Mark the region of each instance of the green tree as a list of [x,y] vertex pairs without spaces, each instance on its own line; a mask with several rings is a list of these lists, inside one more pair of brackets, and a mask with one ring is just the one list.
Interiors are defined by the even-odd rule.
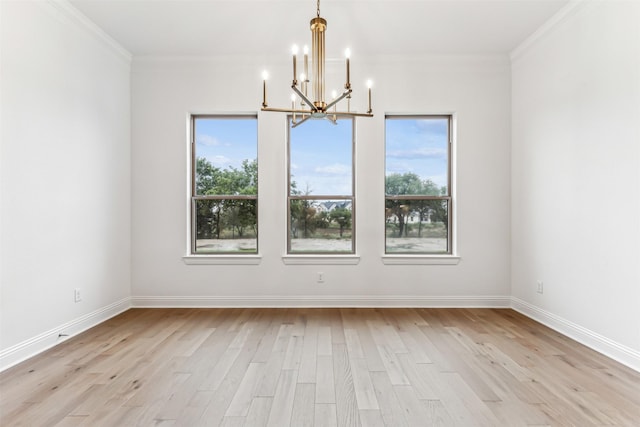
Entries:
[[331,221],[335,221],[339,226],[340,237],[343,237],[343,233],[345,228],[351,228],[351,219],[352,215],[350,210],[343,207],[339,207],[341,208],[336,208],[331,211],[329,215]]
[[[253,232],[257,234],[255,201],[251,200],[227,199],[219,200],[198,200],[196,210],[197,234],[198,238],[221,238],[222,230],[230,229],[233,239],[237,231],[239,237],[244,236],[247,225],[253,227]],[[244,195],[257,195],[257,160],[244,160],[241,169],[231,167],[223,170],[212,165],[206,158],[198,157],[196,161],[196,190],[198,195],[227,195],[231,196]]]
[[[419,176],[414,173],[407,173],[401,174],[395,173],[386,176],[385,183],[385,191],[387,195],[413,195],[420,194],[423,188],[423,184]],[[397,237],[400,237],[408,235],[408,228],[406,225],[408,218],[412,210],[411,202],[408,200],[395,200],[391,199],[386,201],[386,215],[388,219],[395,214],[398,222],[398,233]]]
[[[388,199],[386,202],[386,216],[388,220],[395,215],[397,222],[398,229],[397,237],[407,236],[409,231],[407,224],[409,218],[413,215],[417,215],[419,219],[418,224],[418,236],[422,235],[423,222],[429,219],[433,222],[441,222],[447,225],[448,221],[447,205],[445,200]],[[439,196],[447,194],[447,187],[439,187],[432,181],[428,179],[422,181],[417,174],[409,172],[402,174],[391,174],[387,176],[385,182],[386,194],[391,196],[414,195]]]
[[[317,211],[312,205],[310,200],[304,199],[292,199],[290,202],[290,209],[291,231],[293,237],[298,238],[298,232],[301,228],[303,232],[302,236],[305,238],[311,237],[315,231],[318,224],[317,223],[316,215]],[[298,190],[295,181],[291,181],[291,195],[310,195],[312,191],[308,186],[304,192]]]
[[[412,203],[412,207],[419,217],[418,230],[418,237],[422,237],[423,222],[429,220],[433,222],[439,221],[434,214],[437,206],[442,204],[442,202],[438,200],[417,200]],[[423,195],[437,196],[442,194],[446,194],[446,187],[439,188],[434,182],[429,179],[422,181],[422,188],[419,193]]]
[[[197,226],[196,233],[198,238],[219,238],[221,229],[220,224],[223,201],[219,200],[200,200],[196,202],[196,222]],[[215,184],[219,177],[221,172],[220,168],[214,167],[206,158],[198,157],[196,160],[196,194],[201,195],[209,195],[214,194]]]
[[329,213],[325,211],[324,211],[317,213],[315,219],[316,223],[316,227],[319,228],[324,229],[329,228],[331,221],[331,219]]

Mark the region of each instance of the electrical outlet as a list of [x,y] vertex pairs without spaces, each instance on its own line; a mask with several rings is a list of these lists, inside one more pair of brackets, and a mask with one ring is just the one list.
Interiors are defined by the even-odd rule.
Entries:
[[541,281],[537,281],[537,293],[542,294],[543,294],[544,289],[543,282]]
[[82,301],[81,291],[79,288],[75,288],[74,291],[74,302],[76,302],[77,303]]
[[323,283],[324,281],[324,273],[322,272],[318,272],[317,275],[317,283]]

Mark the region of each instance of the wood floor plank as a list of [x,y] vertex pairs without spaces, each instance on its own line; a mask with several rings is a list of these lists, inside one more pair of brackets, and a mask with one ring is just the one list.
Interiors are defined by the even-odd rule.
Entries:
[[273,399],[272,397],[255,397],[252,402],[245,422],[245,426],[258,427],[263,427],[267,425],[268,418],[270,410],[272,405]]
[[256,352],[262,337],[267,326],[267,322],[254,322],[250,327],[251,333],[241,340],[242,344],[241,352],[232,366],[227,372],[220,386],[215,390],[198,424],[209,425],[217,425],[222,422],[223,417],[233,398]]
[[222,424],[221,422],[220,427],[243,427],[245,424],[245,417],[235,416],[231,417],[226,415],[223,419]]
[[367,362],[368,369],[371,371],[384,371],[385,367],[383,363],[374,340],[368,327],[365,317],[368,313],[363,310],[361,318],[358,322],[356,329],[363,354]]
[[331,326],[322,326],[318,328],[317,351],[317,356],[332,356],[332,347]]
[[261,373],[255,392],[255,396],[268,397],[274,397],[280,374],[284,361],[285,355],[284,351],[274,351],[264,365],[264,368]]
[[228,408],[225,414],[225,417],[246,417],[247,415],[254,396],[254,391],[259,378],[259,374],[264,368],[264,363],[250,363],[248,368],[238,387]]
[[415,325],[408,325],[407,329],[410,331],[403,331],[399,333],[401,339],[408,350],[408,353],[415,363],[432,363],[431,359],[427,355],[422,346],[415,337],[421,333],[419,331]]
[[402,370],[412,387],[418,399],[423,400],[438,400],[439,396],[428,382],[426,378],[419,371],[420,368],[408,354],[398,354],[396,356]]
[[640,416],[640,374],[510,309],[313,309],[309,308],[267,309],[242,308],[224,309],[131,309],[0,374],[0,424],[10,426],[103,426],[172,425],[179,426],[352,425],[400,427],[418,425],[551,426],[576,425],[636,426]]
[[291,425],[291,421],[297,381],[297,370],[282,370],[273,400],[267,424],[267,426],[276,427],[282,427]]
[[316,379],[315,402],[319,403],[336,404],[335,386],[333,363],[333,356],[319,355],[317,358],[317,370]]
[[313,427],[315,414],[315,385],[310,383],[301,383],[298,381],[296,388],[291,420],[291,425],[297,427]]
[[358,409],[361,410],[379,410],[379,407],[366,363],[365,359],[349,359]]
[[314,425],[316,427],[337,427],[338,425],[337,417],[336,412],[336,404],[315,404]]
[[410,385],[410,382],[401,368],[397,355],[392,350],[389,346],[382,344],[384,345],[377,345],[378,350],[388,375],[393,385]]
[[[422,402],[425,407],[427,414],[427,420],[429,421],[429,425],[435,427],[442,427],[451,426],[455,425],[454,421],[446,410],[444,406],[440,400],[422,400]],[[511,424],[503,424],[503,425],[511,427]]]
[[356,426],[360,425],[359,414],[352,374],[347,351],[346,344],[333,344],[333,366],[335,381],[336,405],[336,410],[338,425],[343,426]]
[[365,359],[364,351],[363,350],[358,333],[356,329],[344,329],[345,341],[349,355],[349,359]]
[[393,426],[404,427],[409,425],[404,414],[404,410],[401,405],[391,383],[387,374],[382,371],[374,371],[370,373],[373,385],[376,392],[376,397],[380,407],[380,414],[386,426]]
[[385,427],[384,421],[381,415],[380,410],[365,410],[361,409],[359,412],[362,427]]
[[300,335],[292,335],[289,340],[285,353],[285,357],[283,363],[283,369],[293,369],[298,370],[300,366],[303,348],[304,337]]
[[430,421],[427,417],[428,414],[426,408],[417,397],[412,386],[398,385],[393,387],[394,391],[398,398],[398,401],[403,410],[404,416],[406,417],[407,421],[410,426],[431,425]]
[[318,333],[318,325],[315,317],[312,313],[306,326],[304,333],[302,353],[298,377],[298,383],[315,383],[316,379],[317,365],[316,367],[317,355]]

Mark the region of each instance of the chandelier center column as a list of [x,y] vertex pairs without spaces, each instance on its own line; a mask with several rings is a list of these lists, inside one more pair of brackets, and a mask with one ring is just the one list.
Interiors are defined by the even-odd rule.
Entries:
[[325,96],[325,37],[325,33],[327,24],[326,20],[318,16],[310,21],[310,25],[312,36],[312,53],[314,106],[321,111],[325,111],[326,107]]

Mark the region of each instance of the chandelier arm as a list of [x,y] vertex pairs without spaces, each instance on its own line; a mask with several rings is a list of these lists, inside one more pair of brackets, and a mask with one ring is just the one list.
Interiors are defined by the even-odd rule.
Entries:
[[329,115],[333,115],[341,117],[374,117],[374,113],[367,113],[347,112],[342,112],[338,111],[336,112],[326,113]]
[[333,106],[350,94],[351,94],[352,90],[353,89],[350,89],[346,90],[338,97],[329,103],[325,108],[326,112],[327,111]]
[[333,125],[337,125],[337,117],[332,115],[328,115],[323,119],[330,121]]
[[317,112],[319,111],[311,100],[310,100],[300,91],[296,85],[292,85],[292,88],[296,94],[314,111],[312,112]]
[[309,115],[315,112],[315,111],[303,109],[287,109],[283,108],[265,107],[266,108],[261,108],[261,111],[274,112],[294,113],[297,114]]
[[308,115],[301,120],[295,123],[292,123],[291,127],[294,128],[298,126],[308,120],[313,116],[310,115]]

